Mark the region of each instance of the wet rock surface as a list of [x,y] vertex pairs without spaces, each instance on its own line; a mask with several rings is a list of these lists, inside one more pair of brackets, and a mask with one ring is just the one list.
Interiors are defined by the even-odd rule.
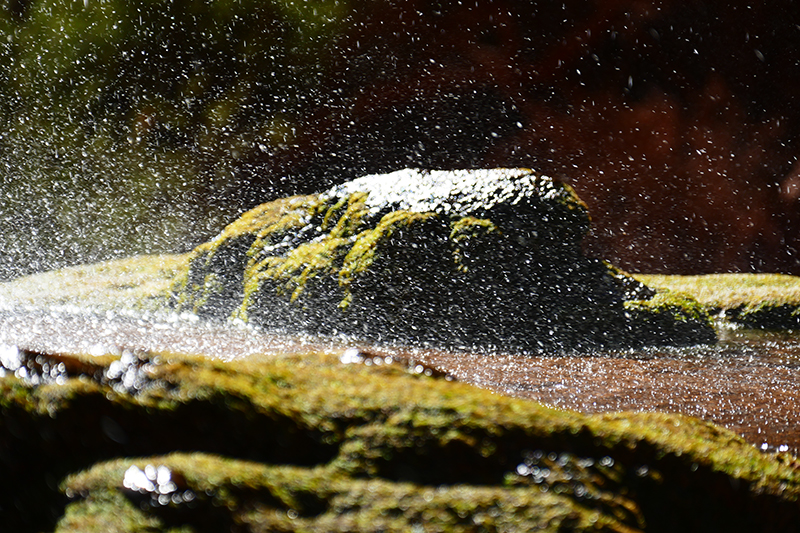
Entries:
[[580,244],[591,223],[585,206],[569,186],[527,169],[424,171],[410,169],[389,174],[363,177],[317,195],[278,199],[250,211],[192,254],[188,271],[174,292],[177,308],[216,318],[234,317],[273,329],[326,334],[342,333],[371,340],[434,344],[453,347],[485,346],[526,351],[653,344],[691,344],[715,340],[707,314],[689,299],[676,299],[656,292],[599,259],[585,257]]
[[[5,482],[0,487],[2,524],[14,531],[300,531],[396,531],[422,528],[427,531],[522,530],[567,531],[789,531],[800,519],[800,465],[789,454],[762,454],[734,434],[715,425],[685,416],[652,413],[584,415],[493,394],[462,383],[432,378],[396,365],[342,364],[342,357],[315,353],[264,361],[221,362],[203,358],[147,353],[89,358],[22,351],[0,379],[0,468]],[[129,371],[139,376],[126,387],[120,387]]]

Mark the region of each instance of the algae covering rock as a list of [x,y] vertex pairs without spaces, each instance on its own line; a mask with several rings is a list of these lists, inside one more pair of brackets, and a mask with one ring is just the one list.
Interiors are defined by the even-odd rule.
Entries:
[[301,531],[661,531],[796,531],[800,518],[800,464],[789,454],[763,454],[734,434],[713,424],[684,416],[654,413],[586,415],[501,396],[461,383],[409,373],[405,364],[344,364],[341,355],[313,353],[272,359],[226,362],[177,355],[127,352],[119,356],[88,357],[18,351],[3,353],[0,400],[0,522],[4,531],[108,532]]
[[455,347],[481,346],[520,350],[603,347],[658,343],[691,344],[716,339],[707,315],[676,301],[665,314],[664,307],[642,305],[631,307],[626,302],[650,299],[656,292],[600,260],[584,256],[580,244],[591,223],[585,205],[568,185],[526,169],[435,171],[406,170],[358,179],[316,195],[283,198],[257,207],[226,228],[216,239],[195,249],[187,272],[175,289],[177,307],[207,316],[238,318],[270,328],[321,334],[346,334],[374,340],[440,344]]

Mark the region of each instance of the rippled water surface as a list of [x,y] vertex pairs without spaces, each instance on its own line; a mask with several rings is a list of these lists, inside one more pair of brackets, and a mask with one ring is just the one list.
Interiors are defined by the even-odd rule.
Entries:
[[362,354],[387,355],[431,366],[462,380],[503,394],[536,400],[555,406],[587,412],[630,410],[655,410],[688,414],[723,424],[765,450],[800,451],[800,333],[766,333],[721,328],[717,345],[677,349],[669,348],[587,354],[537,355],[500,354],[469,351],[456,353],[438,350],[367,345],[343,339],[324,339],[277,335],[242,327],[203,324],[196,320],[176,318],[167,321],[110,315],[95,316],[71,312],[0,312],[0,343],[45,352],[110,354],[125,349],[203,354],[226,360],[255,356],[276,356],[313,350],[340,353],[356,347]]
[[682,413],[713,421],[729,428],[765,450],[800,452],[800,335],[723,330],[717,345],[677,349],[672,348],[587,355],[553,356],[533,356],[465,354],[457,358],[445,353],[430,353],[420,358],[430,365],[444,368],[458,378],[508,395],[532,399],[556,406],[587,412],[631,410],[653,410]]

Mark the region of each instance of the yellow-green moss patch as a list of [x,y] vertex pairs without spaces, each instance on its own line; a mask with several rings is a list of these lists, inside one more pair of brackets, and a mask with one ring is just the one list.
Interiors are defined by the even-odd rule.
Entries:
[[[630,513],[617,512],[621,519],[608,512],[590,511],[573,499],[574,494],[552,491],[532,490],[523,484],[514,487],[457,485],[434,488],[408,483],[344,476],[330,468],[303,468],[268,465],[196,453],[114,461],[98,465],[87,471],[69,477],[61,486],[65,493],[88,495],[70,504],[56,531],[86,531],[89,525],[124,523],[136,526],[155,522],[162,527],[185,506],[186,521],[205,530],[212,524],[222,527],[233,524],[248,531],[320,530],[329,531],[411,531],[416,528],[428,531],[474,531],[476,526],[521,531],[634,531],[625,521],[637,523]],[[120,482],[131,468],[141,471],[149,467],[165,469],[180,480],[178,503],[150,506],[146,495],[128,493],[126,498]],[[609,497],[608,508],[625,508]],[[138,500],[144,504],[136,506],[130,500]],[[183,503],[184,494],[191,502]]]
[[[670,344],[670,338],[679,337],[683,334],[688,338],[694,338],[696,343],[710,343],[716,340],[711,319],[704,307],[691,297],[685,294],[664,289],[659,289],[650,298],[625,301],[624,306],[626,315],[631,317],[635,335],[640,338],[647,339],[647,344]],[[706,332],[702,336],[697,332]]]
[[142,311],[164,309],[172,286],[176,278],[182,274],[188,266],[189,254],[175,255],[146,255],[88,265],[65,268],[57,271],[33,275],[9,282],[0,284],[0,304],[8,307],[29,306],[40,308],[63,306],[72,306],[100,311],[124,309],[133,309]]
[[[435,234],[435,224],[425,224],[439,219],[435,213],[417,213],[406,211],[395,211],[384,216],[374,229],[367,230],[359,234],[352,247],[345,257],[341,269],[338,274],[338,281],[344,292],[344,297],[339,304],[341,308],[346,308],[352,300],[351,286],[356,277],[365,273],[373,266],[382,246],[386,246],[397,231],[412,230],[419,234],[425,234],[426,229],[431,230],[430,233]],[[413,238],[409,238],[409,242],[413,242]]]
[[709,318],[703,307],[693,298],[685,294],[668,290],[659,290],[651,298],[643,300],[632,300],[624,302],[626,309],[630,311],[646,310],[650,314],[657,315],[666,314],[674,318],[679,321],[685,322],[695,320],[704,320],[708,322]]
[[[432,530],[468,530],[481,520],[484,527],[526,530],[531,526],[589,532],[596,524],[608,531],[667,530],[703,531],[716,525],[743,531],[800,520],[800,463],[790,455],[765,455],[732,433],[710,423],[680,415],[645,413],[584,415],[498,395],[464,384],[412,375],[395,366],[342,365],[334,354],[308,354],[269,360],[226,362],[167,354],[145,354],[119,361],[142,376],[132,387],[109,357],[89,367],[71,363],[57,380],[35,386],[10,376],[0,377],[0,476],[18,481],[0,486],[0,498],[15,505],[0,507],[2,523],[20,532],[25,517],[38,516],[37,530],[52,528],[48,516],[54,516],[60,531],[110,527],[118,520],[131,530],[150,527],[201,531],[203,523],[248,524],[244,531],[258,531],[258,524],[299,524],[306,528],[367,531],[377,522],[392,530],[428,524]],[[176,488],[139,490],[124,486],[124,473],[133,466],[143,471],[147,465],[168,467]],[[194,493],[195,507],[172,497],[177,491]],[[36,354],[37,365],[47,364],[49,355]]]
[[788,329],[800,327],[800,277],[778,274],[714,274],[695,276],[672,276],[635,274],[636,278],[653,287],[661,287],[690,295],[706,308],[708,312],[734,322],[751,327],[774,329]]

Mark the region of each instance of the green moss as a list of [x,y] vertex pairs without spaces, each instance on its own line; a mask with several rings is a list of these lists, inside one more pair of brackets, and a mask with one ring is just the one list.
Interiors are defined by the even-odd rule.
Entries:
[[[127,498],[119,490],[94,491],[86,497],[73,502],[66,506],[64,512],[55,529],[56,533],[78,532],[85,533],[150,533],[154,531],[168,531],[172,533],[179,533],[177,529],[167,529],[161,520],[154,516],[150,516],[142,511],[134,502]],[[119,484],[121,478],[114,481]]]
[[[327,468],[303,468],[272,466],[202,454],[174,454],[169,456],[105,463],[67,479],[61,489],[73,493],[106,495],[107,501],[120,493],[119,486],[125,470],[133,466],[143,469],[148,465],[164,466],[181,479],[181,489],[206,497],[207,501],[194,500],[194,513],[213,517],[213,509],[224,509],[230,513],[229,521],[249,530],[401,531],[422,527],[427,531],[472,531],[477,527],[520,530],[571,531],[603,530],[608,531],[631,531],[623,521],[599,512],[590,512],[566,494],[533,490],[523,486],[509,488],[460,485],[435,488],[408,483],[393,483],[378,479],[349,478]],[[139,510],[139,522],[177,512],[177,504],[170,508]],[[105,508],[106,517],[114,517],[113,506]],[[89,507],[88,498],[71,505]],[[121,503],[121,509],[130,508],[130,504]]]
[[800,277],[778,274],[714,274],[695,276],[675,276],[634,274],[636,278],[651,286],[667,288],[689,294],[706,307],[721,309],[734,309],[742,306],[769,305],[793,305],[800,306]]
[[[364,205],[366,194],[354,194],[349,197],[341,199],[332,205],[317,199],[309,210],[309,215],[323,215],[318,231],[321,238],[296,243],[295,247],[275,253],[270,251],[285,235],[282,228],[264,227],[248,253],[250,257],[244,273],[244,300],[236,315],[244,319],[255,295],[267,281],[277,296],[290,297],[291,301],[296,301],[302,293],[308,281],[322,274],[330,276],[336,275],[344,257],[352,244],[350,237],[358,230],[367,211]],[[306,228],[310,222],[306,220]]]
[[189,310],[202,314],[213,314],[222,301],[228,307],[230,299],[241,301],[244,296],[242,289],[244,265],[248,264],[248,258],[252,260],[254,242],[266,243],[262,247],[277,243],[286,236],[306,226],[321,206],[317,196],[294,196],[263,204],[249,211],[227,227],[214,239],[196,248],[189,257],[189,266],[184,276],[178,279],[173,286],[174,303],[179,310]]
[[454,261],[458,270],[465,273],[470,270],[470,257],[479,256],[492,246],[498,244],[497,239],[487,239],[488,236],[499,237],[503,234],[491,220],[472,217],[463,217],[451,223],[450,239],[453,244],[453,253]]
[[[367,205],[368,193],[357,192],[342,198],[335,204],[329,208],[325,216],[325,221],[336,219],[336,224],[331,227],[330,232],[331,237],[336,238],[348,238],[354,236],[362,230],[370,214],[369,208]],[[322,231],[326,231],[330,223],[328,222],[321,227]],[[346,209],[341,210],[346,204]]]
[[294,196],[275,200],[261,205],[247,212],[234,222],[225,228],[222,233],[208,244],[211,249],[218,247],[226,241],[230,240],[243,235],[257,235],[261,237],[264,234],[283,235],[289,231],[305,225],[306,218],[318,204],[316,194],[306,196]]
[[249,268],[245,275],[245,301],[242,307],[246,309],[249,301],[248,296],[261,288],[265,280],[271,281],[275,286],[276,295],[280,297],[290,297],[291,301],[295,301],[302,293],[309,281],[319,275],[336,275],[344,257],[349,250],[352,243],[348,239],[340,238],[328,238],[322,241],[300,244],[285,257],[269,257]]
[[[308,283],[321,276],[336,276],[346,254],[369,213],[365,203],[367,194],[355,193],[335,201],[316,195],[289,198],[267,203],[249,212],[229,227],[213,241],[196,249],[192,257],[192,267],[185,283],[174,288],[180,302],[191,303],[193,311],[213,310],[220,301],[239,300],[232,316],[246,320],[250,317],[248,312],[259,292],[264,291],[294,302],[301,298]],[[193,285],[188,279],[195,279]]]
[[419,233],[424,233],[425,229],[433,227],[426,222],[438,220],[438,216],[433,213],[417,213],[403,210],[391,212],[383,217],[374,229],[367,230],[359,234],[352,247],[347,254],[338,275],[339,284],[344,289],[344,296],[339,305],[342,309],[346,309],[352,301],[352,293],[351,288],[356,278],[365,274],[374,264],[383,247],[387,246],[392,237],[398,232],[413,230]]
[[689,295],[662,289],[649,298],[640,300],[629,300],[624,302],[625,311],[635,326],[634,336],[643,339],[645,344],[669,344],[677,340],[682,343],[707,343],[716,341],[716,335],[713,328],[713,323],[705,308]]
[[644,311],[652,314],[658,316],[665,314],[676,320],[683,322],[698,321],[708,321],[709,318],[703,306],[693,298],[684,294],[667,290],[661,290],[649,299],[643,300],[630,300],[625,302],[625,307],[630,311]]
[[341,216],[344,211],[342,210],[354,205],[354,198],[350,197],[341,197],[326,211],[320,226],[321,231],[326,232],[330,232],[332,228],[338,226],[341,221]]
[[143,311],[163,310],[166,306],[168,296],[175,281],[186,269],[190,258],[189,254],[141,256],[64,269],[25,277],[11,282],[0,284],[0,303],[9,306],[45,308],[49,307],[72,306],[101,311],[128,309]]
[[732,322],[755,328],[776,329],[788,329],[800,327],[800,278],[781,274],[715,274],[699,276],[680,276],[648,275],[637,274],[636,278],[654,287],[663,287],[691,295],[711,314]]
[[458,243],[468,239],[477,238],[487,234],[494,233],[499,231],[495,224],[491,220],[472,217],[463,217],[451,223],[451,232],[450,237],[453,242]]
[[[145,379],[138,389],[126,389],[106,372],[108,358],[90,368],[70,363],[64,383],[24,387],[15,377],[0,378],[0,440],[5,443],[0,465],[4,479],[21,479],[18,484],[0,486],[0,496],[28,514],[43,505],[57,505],[59,496],[43,479],[60,480],[69,505],[58,512],[60,532],[120,523],[119,528],[203,528],[196,524],[272,524],[277,528],[374,530],[376,523],[397,531],[421,522],[435,530],[466,530],[485,519],[488,527],[524,529],[534,526],[586,531],[596,522],[611,531],[664,529],[683,524],[688,531],[732,522],[733,530],[800,519],[800,462],[787,455],[765,455],[726,429],[690,417],[654,413],[580,414],[500,396],[468,385],[412,375],[399,366],[342,365],[335,354],[310,354],[229,363],[175,355],[143,356],[136,364]],[[196,507],[170,503],[164,506],[147,505],[148,494],[130,494],[121,489],[125,470],[146,465],[168,465],[181,491],[191,490],[197,497]],[[0,509],[4,524],[17,524],[8,510]],[[203,453],[162,455],[192,449]]]
[[[248,253],[251,257],[244,274],[244,300],[233,316],[246,320],[257,297],[265,294],[295,302],[302,299],[311,282],[317,282],[313,295],[319,304],[320,294],[333,293],[330,297],[342,308],[346,308],[352,298],[350,288],[353,280],[372,266],[379,251],[396,233],[428,219],[434,215],[397,211],[387,214],[373,228],[365,229],[365,220],[369,213],[365,203],[367,195],[363,193],[355,193],[333,205],[319,210],[324,213],[320,229],[320,238],[298,243],[285,253],[270,255],[269,248],[282,234],[275,235],[271,228],[264,228]],[[320,283],[327,286],[320,289]],[[334,226],[332,221],[338,217]]]

